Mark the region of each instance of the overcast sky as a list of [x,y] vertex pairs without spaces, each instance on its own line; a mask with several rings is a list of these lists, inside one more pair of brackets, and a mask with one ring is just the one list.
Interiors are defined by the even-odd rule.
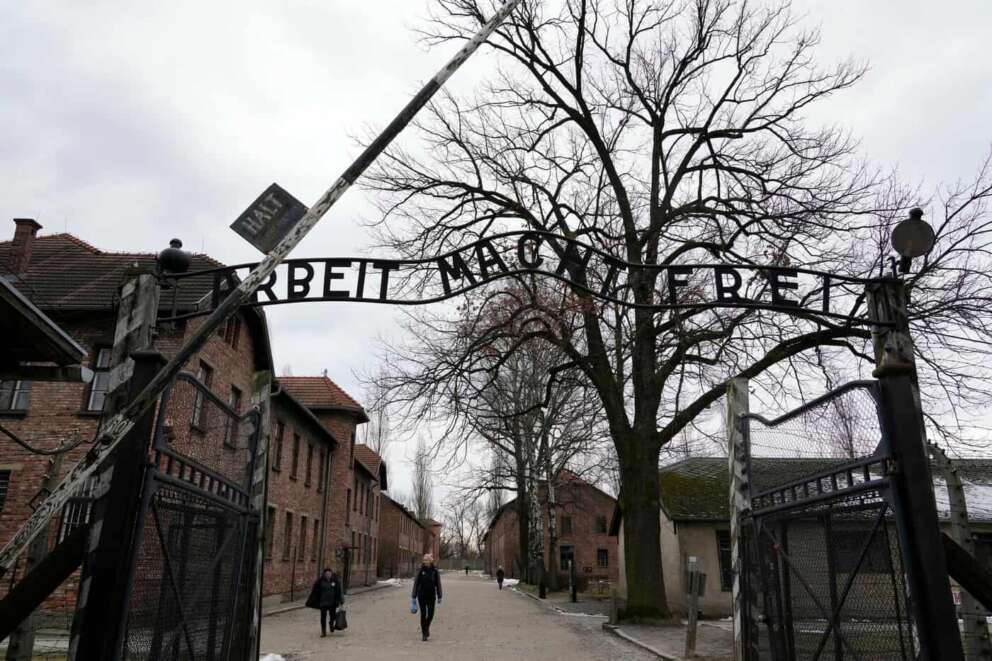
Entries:
[[[354,137],[384,124],[452,52],[451,46],[428,51],[418,43],[413,29],[423,24],[429,0],[325,0],[306,2],[240,0],[236,2],[0,2],[0,205],[7,227],[0,237],[13,236],[12,217],[35,217],[47,233],[68,231],[104,250],[156,252],[177,236],[191,249],[230,263],[257,260],[258,252],[228,229],[229,223],[273,180],[309,205],[357,154]],[[794,5],[809,24],[823,27],[822,62],[851,56],[871,63],[868,79],[821,111],[823,120],[844,124],[861,138],[865,154],[879,164],[897,166],[908,181],[929,184],[970,176],[992,142],[992,60],[989,49],[992,3],[985,1],[801,0]],[[353,373],[370,369],[374,335],[392,330],[392,312],[380,305],[314,304],[268,308],[277,371],[289,364],[295,375],[318,374],[324,369],[350,393],[362,395]],[[295,251],[298,257],[361,254],[368,240],[358,221],[374,212],[361,191],[352,190]],[[468,91],[486,71],[485,50],[448,84],[455,91]],[[394,465],[400,473],[405,450],[399,447]],[[398,486],[408,491],[405,475]]]

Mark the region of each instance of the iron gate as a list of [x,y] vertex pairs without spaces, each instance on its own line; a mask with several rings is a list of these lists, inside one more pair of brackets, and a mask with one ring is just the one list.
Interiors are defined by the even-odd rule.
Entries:
[[216,660],[247,658],[251,612],[250,600],[260,515],[251,509],[249,493],[260,430],[258,410],[252,409],[242,416],[237,409],[240,404],[236,389],[227,404],[215,396],[204,383],[188,373],[180,373],[162,396],[142,492],[142,508],[135,534],[123,659],[193,659]]
[[741,541],[745,556],[742,584],[750,598],[744,601],[745,643],[749,659],[916,659],[917,648],[903,564],[904,556],[895,521],[898,495],[891,479],[894,470],[890,443],[880,423],[878,384],[873,381],[859,381],[843,387],[771,421],[753,414],[744,416],[748,453],[745,464],[751,496],[751,516],[742,522]]

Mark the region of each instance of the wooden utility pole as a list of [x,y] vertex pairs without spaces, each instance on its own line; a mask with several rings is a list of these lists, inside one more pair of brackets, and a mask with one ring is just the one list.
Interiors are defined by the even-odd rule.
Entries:
[[[974,552],[974,543],[967,511],[967,505],[962,482],[952,462],[943,449],[931,442],[929,448],[934,467],[944,480],[948,495],[951,536],[958,545],[973,556]],[[961,603],[959,609],[964,626],[964,643],[969,661],[988,660],[992,659],[992,643],[989,636],[987,619],[990,614],[967,590],[961,589],[960,596]]]
[[873,324],[873,343],[877,368],[872,373],[880,382],[882,428],[890,443],[892,457],[897,470],[892,476],[895,514],[912,608],[915,618],[922,659],[963,660],[963,651],[950,586],[947,565],[939,528],[915,366],[914,347],[909,331],[906,287],[900,279],[888,278],[871,283],[867,289],[869,319]]

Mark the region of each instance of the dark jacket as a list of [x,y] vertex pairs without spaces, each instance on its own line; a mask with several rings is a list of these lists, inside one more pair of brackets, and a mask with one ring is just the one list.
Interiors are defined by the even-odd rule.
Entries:
[[505,576],[504,571],[503,569],[498,569],[496,573],[496,577],[498,581],[502,582],[503,581]]
[[340,581],[336,574],[332,574],[331,579],[326,579],[322,576],[317,579],[313,585],[309,596],[305,605],[311,608],[336,608],[344,602],[343,598],[343,594]]
[[413,585],[412,596],[421,600],[428,601],[435,599],[442,600],[442,590],[439,571],[433,566],[428,566],[422,565],[418,572]]

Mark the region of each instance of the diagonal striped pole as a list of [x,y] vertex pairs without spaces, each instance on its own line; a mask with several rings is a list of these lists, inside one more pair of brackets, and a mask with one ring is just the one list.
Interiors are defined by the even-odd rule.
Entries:
[[167,364],[127,406],[106,422],[94,446],[20,528],[0,553],[0,577],[10,569],[16,559],[61,509],[77,486],[94,474],[133,426],[137,418],[151,407],[165,387],[228,317],[238,310],[286,257],[410,122],[417,113],[508,16],[521,0],[507,0],[500,8],[459,51],[408,103],[381,133],[314,204],[297,224],[217,307]]

